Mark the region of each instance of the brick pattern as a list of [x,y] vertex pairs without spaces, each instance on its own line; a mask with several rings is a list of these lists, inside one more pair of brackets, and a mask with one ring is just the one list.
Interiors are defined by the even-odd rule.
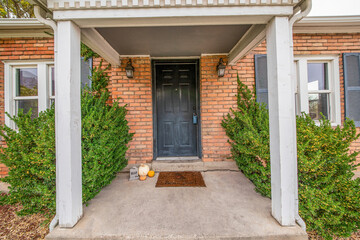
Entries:
[[[220,125],[224,115],[228,113],[230,107],[236,107],[237,76],[252,89],[255,83],[254,54],[266,54],[266,43],[265,41],[233,66],[227,66],[225,77],[217,78],[216,65],[221,57],[227,62],[226,56],[213,55],[215,56],[203,55],[200,60],[200,84],[202,152],[204,161],[228,161],[230,156],[230,146],[224,130]],[[136,163],[149,162],[153,159],[153,129],[151,60],[145,57],[132,58],[135,70],[133,79],[127,79],[125,72],[125,67],[127,60],[126,58],[120,67],[109,69],[108,73],[110,78],[109,89],[112,94],[112,99],[119,99],[120,104],[126,104],[128,111],[127,118],[131,131],[135,133],[133,140],[129,144],[127,155],[130,164]],[[360,52],[360,34],[294,34],[294,55],[339,55],[339,60],[341,95],[341,106],[342,117],[344,121],[344,99],[342,53],[349,52]],[[0,39],[0,124],[4,124],[4,66],[2,60],[30,60],[53,59],[53,40],[49,38],[22,38],[20,39]],[[351,145],[351,151],[360,151],[360,139]],[[7,171],[0,163],[0,177],[4,176]],[[94,59],[94,66],[99,65],[100,59]],[[104,61],[103,66],[107,66]]]
[[[341,100],[341,109],[342,121],[345,121],[344,94],[344,87],[343,64],[342,53],[360,52],[360,36],[359,32],[354,34],[294,34],[294,55],[335,55],[339,57],[340,86]],[[255,79],[254,54],[266,54],[266,41],[265,41],[237,63],[238,71],[240,79],[248,85],[251,86],[255,84]],[[350,151],[360,151],[360,139],[351,144]],[[359,155],[357,162],[360,163],[360,157]],[[237,81],[234,77],[231,81]],[[360,133],[360,128],[358,128],[358,132]]]
[[[311,35],[303,34],[298,34],[294,36],[294,55],[335,55],[339,56],[340,85],[341,101],[341,107],[342,123],[345,119],[344,96],[344,86],[343,63],[342,53],[360,52],[360,33],[355,34],[315,34]],[[360,139],[351,144],[350,151],[360,151]],[[360,163],[360,157],[359,155],[356,162]],[[357,128],[358,132],[360,132],[360,128]]]
[[151,63],[150,58],[142,57],[140,58],[132,58],[132,64],[135,68],[134,73],[134,79],[129,79],[126,77],[125,68],[127,62],[127,58],[123,60],[121,67],[111,69],[111,74],[109,88],[112,94],[112,98],[115,99],[119,98],[119,101],[121,105],[127,104],[127,109],[128,111],[127,118],[130,129],[130,131],[135,133],[132,140],[129,144],[129,149],[127,153],[129,164],[151,162],[153,158],[153,127],[152,92],[152,86]]
[[[3,61],[6,60],[12,61],[19,60],[34,60],[49,59],[53,59],[54,54],[53,47],[54,43],[52,38],[13,38],[9,39],[0,39],[0,124],[5,124],[4,99],[4,65]],[[0,163],[0,177],[3,177],[7,175],[8,170],[5,165]],[[0,144],[4,146],[6,144],[2,141],[0,141]]]
[[227,141],[228,139],[223,128],[221,126],[221,122],[224,116],[229,112],[229,108],[235,107],[236,100],[237,82],[234,82],[232,77],[236,76],[236,67],[227,67],[227,74],[220,79],[217,74],[216,67],[221,57],[226,61],[226,56],[203,56],[200,60],[200,96],[201,116],[200,114],[201,124],[202,150],[202,160],[207,162],[210,161],[226,161],[230,155],[230,146]]

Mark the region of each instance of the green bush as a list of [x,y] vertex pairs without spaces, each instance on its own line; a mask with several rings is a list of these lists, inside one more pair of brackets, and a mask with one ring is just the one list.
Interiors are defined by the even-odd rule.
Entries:
[[103,187],[109,184],[115,178],[117,173],[127,165],[127,161],[125,154],[128,148],[127,145],[133,135],[129,133],[129,128],[127,124],[126,115],[126,108],[122,106],[115,100],[111,105],[107,104],[110,94],[106,87],[108,84],[108,78],[105,72],[108,68],[101,70],[102,64],[97,68],[92,71],[93,79],[91,89],[85,90],[82,95],[81,109],[82,113],[82,153],[83,163],[82,167],[83,171],[82,177],[83,191],[83,201],[86,202],[93,198]]
[[[297,137],[298,159],[299,189],[299,214],[306,221],[308,230],[315,231],[326,239],[332,239],[332,237],[347,237],[360,228],[360,179],[353,180],[353,171],[358,165],[354,164],[358,153],[349,154],[349,144],[358,138],[354,122],[347,119],[341,127],[332,127],[329,121],[325,119],[320,120],[320,124],[316,124],[308,115],[297,116]],[[264,105],[256,102],[255,91],[251,91],[238,78],[238,92],[237,101],[238,105],[236,110],[231,109],[231,113],[224,118],[222,125],[230,139],[232,157],[237,163],[240,169],[254,184],[257,191],[267,197],[271,197],[270,155],[269,144],[268,111]]]
[[1,179],[1,181],[6,182],[10,184],[10,194],[2,196],[0,202],[13,204],[20,202],[24,207],[19,213],[24,215],[41,212],[48,213],[53,213],[55,210],[55,126],[54,116],[55,118],[54,108],[50,109],[40,113],[38,118],[31,119],[31,110],[26,114],[19,112],[18,117],[10,117],[17,126],[18,130],[14,130],[6,126],[0,126],[0,134],[7,143],[7,147],[1,147],[0,152],[0,161],[10,169],[7,177]]
[[[7,143],[7,147],[1,147],[0,159],[9,169],[9,175],[0,180],[11,184],[9,195],[2,196],[0,203],[22,203],[23,209],[19,214],[29,214],[41,212],[50,214],[54,214],[56,209],[55,192],[56,173],[55,166],[55,112],[53,108],[40,113],[38,118],[31,119],[31,112],[24,114],[20,112],[17,117],[10,118],[17,124],[17,131],[5,126],[0,126],[0,134]],[[111,105],[107,104],[110,95],[107,89],[108,77],[101,65],[93,70],[92,81],[92,87],[84,90],[81,97],[82,131],[82,159],[83,203],[87,202],[95,196],[100,190],[114,179],[117,173],[127,165],[125,154],[128,148],[127,144],[132,138],[125,118],[126,114],[125,106],[120,106],[116,100]]]
[[258,192],[265,196],[270,197],[270,190],[271,186],[270,181],[270,163],[269,130],[269,122],[267,109],[264,104],[257,103],[255,99],[255,93],[249,90],[247,86],[240,81],[238,76],[238,85],[237,106],[236,110],[230,109],[231,113],[223,120],[222,125],[225,129],[227,135],[232,141],[230,140],[232,157],[246,177],[253,181]]

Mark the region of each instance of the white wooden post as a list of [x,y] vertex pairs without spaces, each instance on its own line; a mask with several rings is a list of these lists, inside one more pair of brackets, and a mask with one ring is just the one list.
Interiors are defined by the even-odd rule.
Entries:
[[271,174],[272,215],[281,225],[286,226],[295,225],[295,202],[296,180],[295,170],[297,158],[296,149],[296,128],[295,105],[295,96],[291,75],[291,69],[292,65],[290,45],[290,34],[289,21],[287,17],[275,17],[268,23],[267,34],[267,51],[269,103],[270,144]]
[[56,201],[57,199],[56,211],[59,218],[59,223],[60,227],[73,227],[81,217],[83,212],[82,205],[82,177],[81,154],[81,131],[80,80],[80,42],[81,32],[79,27],[70,21],[58,21],[57,36],[58,52],[57,57],[55,106],[56,126]]

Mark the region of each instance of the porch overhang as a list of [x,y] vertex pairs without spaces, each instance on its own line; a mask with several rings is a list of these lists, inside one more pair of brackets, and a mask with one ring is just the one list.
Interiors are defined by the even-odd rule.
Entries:
[[[295,100],[292,82],[292,69],[293,55],[291,47],[292,23],[305,14],[299,14],[292,18],[299,10],[304,11],[304,5],[311,6],[311,0],[155,0],[47,0],[47,7],[52,11],[53,19],[57,22],[55,42],[59,45],[56,55],[56,78],[62,81],[56,81],[56,129],[57,133],[56,138],[57,154],[57,213],[59,217],[60,227],[73,227],[82,215],[81,192],[81,122],[80,99],[80,73],[79,69],[80,49],[80,35],[85,43],[112,64],[119,65],[119,57],[125,55],[145,55],[165,57],[185,57],[194,55],[223,53],[229,56],[230,64],[234,64],[267,37],[268,65],[269,105],[272,205],[272,214],[282,226],[293,226],[298,215],[296,203],[297,193]],[[182,48],[191,45],[191,49],[187,52]],[[160,43],[166,50],[159,48]],[[171,33],[171,37],[165,35]]]
[[304,1],[297,0],[168,0],[47,0],[38,0],[52,12],[54,20],[59,21],[70,20],[82,29],[82,41],[113,65],[120,65],[119,59],[123,56],[145,55],[153,57],[191,57],[203,54],[222,54],[229,55],[229,63],[233,64],[264,39],[266,24],[275,16],[291,17],[294,13],[294,9]]

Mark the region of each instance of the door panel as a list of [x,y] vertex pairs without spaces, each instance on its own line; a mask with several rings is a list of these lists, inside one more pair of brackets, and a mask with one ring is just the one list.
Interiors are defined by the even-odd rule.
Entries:
[[159,157],[173,156],[197,156],[197,125],[194,125],[192,121],[193,114],[196,113],[196,72],[195,64],[160,64],[155,66],[156,78],[157,130],[157,152]]

